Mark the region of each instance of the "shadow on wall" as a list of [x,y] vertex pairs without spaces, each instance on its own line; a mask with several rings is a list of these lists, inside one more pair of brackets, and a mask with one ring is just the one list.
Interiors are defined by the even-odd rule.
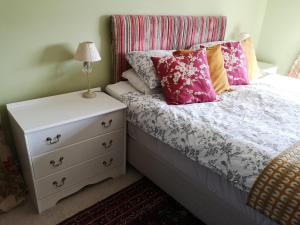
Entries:
[[[51,84],[49,85],[49,89],[46,95],[47,96],[55,94],[61,94],[67,92],[76,91],[82,89],[83,83],[87,80],[82,75],[82,68],[80,63],[74,59],[74,54],[76,50],[71,47],[68,43],[60,43],[56,44],[50,45],[41,50],[35,63],[39,66],[50,66],[50,69],[45,81],[46,82],[51,80]],[[43,96],[37,96],[40,97],[45,97]]]
[[[43,88],[38,87],[36,90],[32,91],[27,95],[14,99],[14,101],[18,101],[49,96],[55,94],[59,94],[78,90],[85,89],[87,84],[85,75],[82,71],[82,64],[74,59],[75,50],[70,43],[56,43],[39,48],[36,53],[31,56],[31,63],[26,64],[26,68],[18,68],[21,69],[27,69],[28,65],[30,65],[30,69],[34,67],[47,67],[44,71],[48,71],[37,78],[39,83],[41,83]],[[92,87],[100,86],[104,87],[108,84],[112,82],[112,65],[111,42],[110,15],[104,15],[99,17],[98,30],[98,38],[94,40],[100,52],[102,59],[100,63],[95,63],[91,75],[91,81]],[[0,105],[0,115],[2,120],[2,124],[9,144],[13,149],[14,147],[7,111],[5,105]]]
[[[81,71],[77,68],[75,68],[73,60],[73,50],[68,44],[64,43],[60,43],[51,45],[41,49],[35,57],[36,57],[33,62],[34,66],[53,66],[54,69],[49,74],[46,79],[52,78],[57,81],[57,89],[54,84],[54,92],[59,93],[60,86],[59,84],[64,80],[70,79],[70,74],[74,74],[74,77],[82,77],[78,75]],[[2,124],[6,139],[9,146],[14,150],[13,140],[9,122],[7,110],[5,105],[0,105],[0,117],[1,119],[0,123]],[[18,101],[47,96],[53,94],[44,92],[47,94],[36,94],[36,92],[34,96],[24,96],[14,101]]]
[[73,51],[68,44],[64,43],[60,43],[62,44],[56,44],[47,46],[45,49],[43,49],[40,57],[38,61],[38,65],[46,65],[55,64],[56,66],[55,72],[55,76],[60,77],[64,75],[64,71],[65,65],[66,63],[74,58]]

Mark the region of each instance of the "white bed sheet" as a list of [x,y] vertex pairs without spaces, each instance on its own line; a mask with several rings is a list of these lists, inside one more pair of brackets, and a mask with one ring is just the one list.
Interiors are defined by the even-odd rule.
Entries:
[[121,100],[121,96],[127,93],[132,92],[139,92],[127,81],[120,81],[114,84],[110,84],[106,86],[105,91],[110,95],[115,98],[119,100]]

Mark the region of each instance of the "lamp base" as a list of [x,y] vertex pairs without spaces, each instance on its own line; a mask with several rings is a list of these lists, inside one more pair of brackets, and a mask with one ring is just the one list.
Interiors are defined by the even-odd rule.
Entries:
[[85,91],[87,92],[82,93],[82,96],[85,98],[95,98],[97,94],[94,92],[90,90]]

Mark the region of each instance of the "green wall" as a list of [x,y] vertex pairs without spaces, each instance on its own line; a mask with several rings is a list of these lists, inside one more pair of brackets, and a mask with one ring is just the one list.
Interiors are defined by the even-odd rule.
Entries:
[[0,107],[4,124],[7,120],[4,107],[6,103],[45,96],[86,88],[86,79],[82,73],[80,63],[73,59],[73,54],[79,42],[88,40],[95,41],[103,60],[95,65],[92,80],[93,86],[104,86],[111,82],[111,62],[110,43],[109,14],[146,14],[199,15],[224,15],[228,17],[227,38],[236,38],[240,31],[246,31],[252,34],[257,43],[267,1],[263,0],[183,0],[72,0],[50,0],[46,1],[36,0],[0,0],[0,60],[1,64],[0,75]]
[[286,1],[280,0],[269,0],[267,6],[259,40],[257,51],[258,58],[259,58],[267,62],[270,62],[277,65],[279,70],[279,74],[287,74],[292,64],[300,52],[300,34],[299,30],[300,20],[300,0],[290,0]]

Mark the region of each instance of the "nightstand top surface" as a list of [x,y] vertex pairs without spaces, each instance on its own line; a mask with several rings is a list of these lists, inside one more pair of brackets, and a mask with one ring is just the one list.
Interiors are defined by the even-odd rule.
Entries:
[[25,133],[39,131],[37,130],[45,129],[59,125],[84,119],[120,110],[125,109],[126,105],[103,92],[97,92],[97,97],[88,99],[81,96],[84,91],[78,91],[69,93],[31,100],[7,104],[7,109]]

